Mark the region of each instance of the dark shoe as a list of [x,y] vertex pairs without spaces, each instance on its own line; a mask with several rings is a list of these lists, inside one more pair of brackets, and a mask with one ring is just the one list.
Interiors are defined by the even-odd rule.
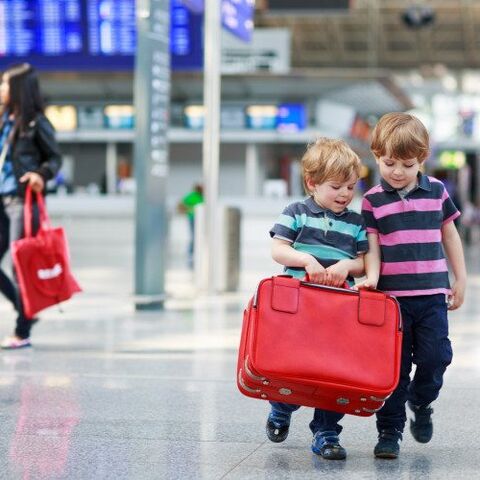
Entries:
[[378,437],[380,439],[374,449],[374,453],[375,457],[385,459],[394,459],[398,458],[400,450],[399,442],[402,438],[402,434],[395,430],[381,430]]
[[344,460],[346,457],[346,450],[340,445],[339,440],[338,434],[334,431],[330,431],[320,432],[319,431],[315,433],[313,440],[311,448],[314,453],[321,456],[323,458],[329,460]]
[[427,443],[431,440],[433,433],[433,425],[431,417],[433,413],[433,408],[430,407],[430,405],[424,406],[419,406],[413,405],[409,400],[408,405],[410,409],[414,414],[414,419],[410,419],[410,430],[415,440],[420,443]]
[[266,429],[267,436],[270,441],[277,443],[283,442],[287,438],[289,431],[289,424],[280,424],[269,419],[267,420]]

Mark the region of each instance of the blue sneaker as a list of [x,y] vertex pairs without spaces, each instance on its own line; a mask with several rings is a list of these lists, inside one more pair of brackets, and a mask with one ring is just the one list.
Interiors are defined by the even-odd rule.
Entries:
[[431,417],[433,413],[433,409],[430,405],[424,406],[417,406],[408,401],[408,405],[410,409],[414,414],[414,419],[410,419],[410,430],[415,440],[420,443],[427,443],[431,440],[433,433],[433,425]]
[[378,437],[378,442],[374,449],[374,453],[375,457],[385,459],[394,459],[398,458],[400,450],[399,442],[402,438],[402,434],[396,430],[380,430]]
[[338,434],[334,431],[326,431],[322,432],[318,431],[314,435],[311,448],[314,453],[321,456],[322,458],[330,460],[344,460],[346,457],[346,450],[340,445]]

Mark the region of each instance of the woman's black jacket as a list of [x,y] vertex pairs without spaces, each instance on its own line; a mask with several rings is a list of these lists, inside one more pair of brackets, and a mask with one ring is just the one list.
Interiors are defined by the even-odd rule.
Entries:
[[26,172],[35,172],[42,176],[45,182],[56,176],[62,164],[62,158],[55,137],[55,131],[52,125],[44,114],[38,114],[36,118],[28,124],[27,128],[23,131],[18,132],[13,142],[11,153],[13,171],[18,184],[18,196],[24,197],[26,183],[20,183],[19,180]]

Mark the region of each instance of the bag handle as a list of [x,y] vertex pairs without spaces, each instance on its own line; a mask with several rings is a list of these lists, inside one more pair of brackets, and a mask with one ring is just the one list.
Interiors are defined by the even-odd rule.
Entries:
[[[24,228],[25,238],[32,238],[33,205],[32,194],[32,189],[29,183],[26,188],[24,208]],[[40,228],[45,229],[50,226],[50,220],[46,208],[43,196],[40,192],[35,192],[36,194],[37,205],[39,210],[40,222]]]

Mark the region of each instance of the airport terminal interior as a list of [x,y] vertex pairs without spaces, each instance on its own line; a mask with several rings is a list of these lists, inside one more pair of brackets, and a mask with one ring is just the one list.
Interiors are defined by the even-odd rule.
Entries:
[[[429,479],[477,479],[480,456],[477,444],[480,344],[479,312],[480,271],[480,0],[0,0],[0,72],[26,61],[35,68],[62,159],[62,169],[46,184],[46,203],[52,225],[65,228],[72,271],[83,292],[40,312],[30,335],[31,347],[0,350],[0,479],[207,479]],[[370,145],[373,127],[388,112],[407,112],[419,118],[429,131],[431,149],[424,171],[442,181],[462,215],[456,222],[465,253],[468,275],[464,305],[448,315],[454,361],[446,371],[440,397],[433,405],[433,438],[427,445],[414,441],[407,422],[398,459],[377,459],[372,452],[377,441],[375,417],[345,416],[341,441],[347,452],[347,460],[328,460],[310,451],[312,409],[306,406],[294,414],[286,442],[272,443],[265,434],[269,402],[243,396],[237,385],[237,362],[244,309],[262,279],[282,273],[282,266],[272,260],[270,230],[285,206],[305,198],[300,162],[308,144],[320,137],[344,138],[364,164],[351,207],[359,212],[363,194],[381,180]],[[203,186],[205,201],[195,208],[195,251],[190,251],[192,230],[181,201],[199,185]],[[17,314],[10,303],[0,295],[0,339],[13,333]],[[206,18],[215,8],[220,29],[213,42],[217,48],[216,62],[207,61],[209,25]],[[219,70],[217,92],[209,91],[207,64]],[[208,111],[207,92],[219,95],[217,118]],[[14,280],[10,251],[2,259],[2,270]],[[218,172],[204,157],[218,148]],[[0,128],[0,147],[6,140],[4,119]]]

